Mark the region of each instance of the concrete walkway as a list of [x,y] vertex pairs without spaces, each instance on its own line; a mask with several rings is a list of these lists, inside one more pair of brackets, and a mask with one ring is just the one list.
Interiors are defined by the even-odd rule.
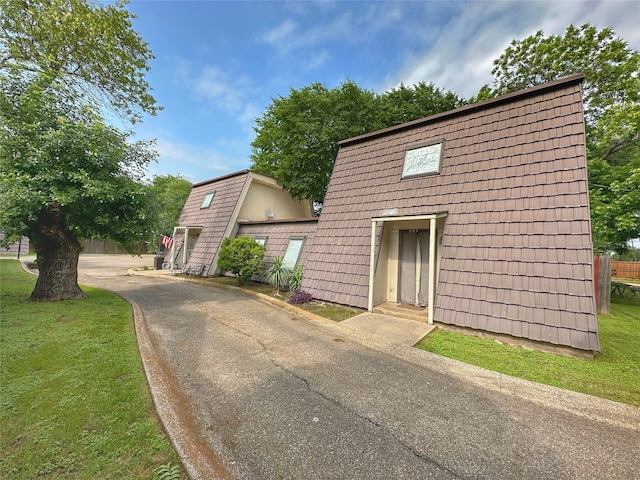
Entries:
[[[428,323],[386,314],[365,312],[340,322],[340,325],[348,327],[369,335],[376,337],[378,341],[396,345],[413,346],[434,330],[436,326]],[[239,291],[232,287],[221,285],[213,285],[196,277],[186,279],[182,276],[178,276],[167,270],[139,270],[133,269],[129,273],[135,275],[150,277],[163,278],[167,280],[188,281],[217,288],[221,288],[256,297],[282,308],[290,310],[314,320],[321,318],[311,314],[300,308],[290,305],[283,301],[264,295],[256,294],[246,290]]]
[[286,479],[472,479],[626,479],[640,477],[640,409],[491,372],[385,340],[382,336],[274,304],[269,300],[207,285],[127,273],[127,269],[151,260],[82,255],[80,263],[80,282],[116,291],[133,303],[141,355],[158,412],[191,478]]
[[375,313],[364,313],[345,320],[340,324],[374,335],[379,336],[381,341],[385,341],[391,344],[398,345],[413,346],[434,330],[435,326],[423,322],[387,315]]

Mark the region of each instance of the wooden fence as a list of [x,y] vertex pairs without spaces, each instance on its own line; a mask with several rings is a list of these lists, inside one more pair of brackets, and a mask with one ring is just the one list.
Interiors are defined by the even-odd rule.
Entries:
[[598,313],[608,314],[610,311],[610,302],[612,278],[612,269],[611,271],[612,260],[611,256],[605,255],[603,256],[596,256],[594,259],[594,273],[595,289],[596,311]]
[[640,279],[640,262],[614,261],[612,263],[612,277],[617,278]]
[[[108,254],[120,254],[127,253],[126,251],[115,244],[107,241],[95,239],[82,239],[81,241],[83,249],[82,252],[85,253]],[[134,253],[139,254],[147,254],[147,245],[144,243],[138,243],[134,249]]]
[[[22,238],[5,248],[0,248],[0,254],[20,256],[21,255],[26,256],[29,254],[29,250],[30,246],[28,237],[22,237]],[[4,234],[0,233],[0,239],[4,238]]]

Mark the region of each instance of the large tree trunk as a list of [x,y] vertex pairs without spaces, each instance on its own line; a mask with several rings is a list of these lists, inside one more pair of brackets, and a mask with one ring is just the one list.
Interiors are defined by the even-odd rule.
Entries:
[[74,231],[69,230],[66,226],[65,215],[61,212],[59,204],[50,204],[40,212],[38,224],[38,232],[34,243],[37,256],[39,275],[34,289],[29,300],[40,302],[51,302],[82,298],[86,297],[77,284],[77,267],[81,246]]

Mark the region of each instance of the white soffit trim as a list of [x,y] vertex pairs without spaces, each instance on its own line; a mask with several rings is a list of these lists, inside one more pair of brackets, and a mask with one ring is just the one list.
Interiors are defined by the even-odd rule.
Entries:
[[429,220],[434,219],[443,218],[447,216],[448,212],[440,212],[432,214],[415,215],[397,216],[391,216],[373,217],[371,222],[381,222],[396,221],[419,220]]

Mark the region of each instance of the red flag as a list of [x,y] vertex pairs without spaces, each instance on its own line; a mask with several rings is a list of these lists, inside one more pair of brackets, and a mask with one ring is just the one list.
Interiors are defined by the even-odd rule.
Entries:
[[168,249],[172,247],[173,242],[173,238],[168,236],[163,235],[162,238],[162,244]]

